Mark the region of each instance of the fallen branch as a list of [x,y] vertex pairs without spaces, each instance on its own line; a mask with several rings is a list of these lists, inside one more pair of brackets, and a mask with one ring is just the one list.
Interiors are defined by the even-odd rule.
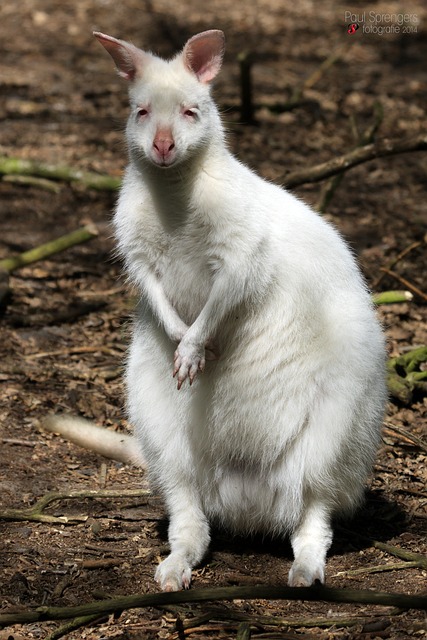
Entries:
[[65,250],[77,244],[83,243],[97,236],[98,232],[94,224],[89,224],[57,239],[25,252],[17,256],[0,260],[0,305],[7,299],[9,292],[9,275],[17,269],[33,263]]
[[42,606],[32,610],[0,614],[0,628],[15,624],[26,624],[50,620],[61,620],[101,614],[109,614],[135,608],[148,607],[159,607],[176,604],[241,599],[295,600],[306,601],[366,604],[396,607],[403,609],[414,609],[427,610],[427,595],[413,595],[362,590],[337,589],[320,586],[298,588],[277,586],[255,586],[251,587],[219,587],[185,591],[130,595],[68,607],[56,607]]
[[[184,630],[196,628],[210,621],[238,621],[247,622],[255,626],[266,626],[297,628],[301,627],[312,628],[348,627],[370,624],[377,621],[377,617],[366,617],[358,616],[346,618],[341,616],[336,618],[332,617],[325,617],[321,618],[311,617],[293,617],[285,618],[274,615],[258,615],[238,610],[212,606],[207,609],[204,609],[204,613],[196,617],[192,617],[184,620],[183,623]],[[176,612],[177,607],[163,607],[168,611]]]
[[41,260],[63,251],[71,247],[88,241],[98,236],[98,232],[94,224],[89,224],[54,240],[27,251],[17,256],[11,258],[7,258],[0,261],[0,270],[6,271],[7,273],[11,273],[20,268]]
[[53,516],[43,513],[44,509],[53,502],[72,499],[90,499],[136,497],[148,496],[152,494],[147,490],[139,489],[137,490],[100,490],[96,491],[86,490],[80,490],[63,493],[57,492],[51,492],[45,495],[36,502],[33,506],[26,509],[3,509],[0,513],[0,520],[11,521],[28,521],[41,522],[55,524],[72,524],[76,522],[86,522],[89,516]]
[[56,194],[60,193],[62,187],[57,181],[49,180],[45,178],[41,178],[36,176],[27,175],[3,175],[3,181],[6,182],[13,183],[21,185],[30,186],[49,191]]
[[65,166],[51,165],[29,160],[25,160],[14,157],[8,157],[0,156],[0,175],[15,175],[36,176],[49,179],[81,184],[86,187],[98,190],[117,190],[121,183],[121,179],[119,178],[93,172],[78,170]]
[[372,546],[376,548],[389,554],[409,562],[417,562],[420,568],[427,569],[427,557],[421,554],[412,552],[378,541],[373,541]]
[[417,151],[423,151],[427,150],[427,134],[425,133],[418,136],[401,140],[384,140],[356,148],[346,154],[336,157],[331,160],[306,169],[301,169],[288,173],[283,179],[284,186],[291,188],[307,183],[316,182],[348,170],[360,164],[377,158]]

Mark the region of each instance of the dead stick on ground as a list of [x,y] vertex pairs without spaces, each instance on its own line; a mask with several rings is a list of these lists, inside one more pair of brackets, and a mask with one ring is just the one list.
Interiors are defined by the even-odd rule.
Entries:
[[35,176],[15,175],[3,175],[3,181],[5,182],[14,183],[20,185],[33,186],[37,188],[49,191],[56,194],[60,193],[62,186],[59,182]]
[[427,556],[420,554],[412,552],[378,541],[375,541],[371,544],[376,548],[396,557],[406,560],[410,562],[418,562],[420,567],[420,568],[427,569]]
[[380,573],[392,571],[403,570],[410,568],[417,568],[424,569],[425,559],[424,557],[421,561],[417,560],[371,566],[359,569],[339,571],[331,577],[350,576],[348,577],[375,573]]
[[284,185],[291,188],[307,183],[316,182],[350,169],[358,165],[371,160],[377,158],[417,151],[423,151],[427,150],[427,133],[415,137],[402,140],[382,140],[376,143],[366,145],[355,149],[341,156],[336,157],[329,161],[316,165],[312,167],[291,172],[283,178]]
[[31,507],[27,509],[5,509],[0,512],[0,520],[13,521],[33,521],[51,523],[72,524],[76,522],[87,520],[88,516],[74,516],[69,518],[65,516],[51,516],[43,513],[44,509],[53,502],[62,500],[75,499],[123,498],[148,496],[152,494],[147,490],[140,489],[136,490],[117,490],[81,491],[73,491],[66,493],[50,492],[41,498]]
[[[366,624],[379,620],[377,617],[364,617],[358,616],[346,618],[341,617],[337,618],[332,617],[316,618],[311,617],[305,618],[286,618],[274,616],[250,614],[234,609],[214,607],[209,607],[205,613],[197,617],[188,618],[183,621],[184,630],[191,629],[196,629],[207,622],[219,620],[232,621],[245,621],[255,626],[262,626],[285,627],[295,628],[304,627],[309,628],[314,627],[329,628],[334,626],[341,627],[348,627]],[[175,613],[178,607],[163,607],[167,611],[171,611]],[[394,612],[389,612],[389,616],[394,615]]]
[[47,352],[41,352],[33,353],[23,356],[27,360],[42,359],[48,357],[66,356],[67,357],[78,354],[87,353],[94,353],[101,352],[105,354],[115,356],[119,353],[122,353],[122,350],[113,345],[110,347],[103,345],[96,345],[94,346],[82,346],[73,348],[58,350]]
[[409,431],[402,427],[396,426],[392,424],[387,422],[384,426],[386,431],[391,432],[392,435],[399,435],[411,444],[416,446],[426,453],[427,453],[427,443],[420,438],[414,435]]
[[11,258],[7,258],[0,261],[0,270],[6,271],[7,273],[11,273],[20,268],[41,260],[63,251],[71,247],[88,241],[98,236],[98,232],[94,224],[89,224],[74,231],[42,245]]
[[67,182],[75,182],[97,190],[115,190],[119,188],[121,182],[120,178],[110,176],[86,171],[78,170],[65,166],[53,165],[12,157],[8,157],[0,156],[0,175],[29,175]]
[[62,620],[98,614],[109,614],[135,608],[146,607],[161,607],[165,605],[239,599],[293,600],[307,601],[368,604],[383,606],[398,607],[404,609],[414,609],[427,610],[427,595],[412,595],[397,593],[375,592],[368,590],[335,589],[321,586],[295,588],[289,587],[253,586],[251,587],[222,587],[166,593],[139,594],[128,596],[122,596],[98,602],[91,602],[82,605],[69,607],[54,607],[42,606],[32,610],[0,614],[0,627],[16,624],[25,624],[50,620]]

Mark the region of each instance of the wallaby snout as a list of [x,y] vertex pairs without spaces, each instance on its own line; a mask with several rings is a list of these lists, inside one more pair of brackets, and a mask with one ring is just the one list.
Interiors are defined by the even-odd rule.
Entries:
[[170,129],[158,129],[153,141],[153,150],[154,160],[161,165],[167,165],[172,163],[174,159],[175,142],[172,133]]

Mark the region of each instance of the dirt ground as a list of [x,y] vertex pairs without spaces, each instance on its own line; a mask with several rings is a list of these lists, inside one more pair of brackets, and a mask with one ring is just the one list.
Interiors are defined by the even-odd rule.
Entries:
[[[385,113],[377,137],[399,139],[426,132],[427,11],[422,0],[413,0],[404,11],[418,16],[395,34],[370,33],[370,11],[382,16],[402,14],[402,3],[373,1],[370,5],[286,0],[213,0],[207,5],[196,0],[116,0],[4,0],[0,6],[0,154],[121,176],[126,159],[122,133],[127,111],[127,90],[91,33],[96,28],[167,56],[179,49],[190,35],[214,26],[225,30],[228,44],[225,66],[215,90],[235,153],[264,177],[281,182],[288,171],[325,161],[354,147],[351,118],[363,133],[373,122],[375,103],[380,102]],[[166,550],[166,518],[158,497],[120,497],[120,492],[146,486],[139,470],[104,459],[39,429],[39,419],[53,411],[85,416],[110,429],[129,430],[123,408],[122,373],[133,303],[114,255],[109,221],[116,194],[91,190],[75,184],[27,185],[5,178],[0,181],[0,258],[14,255],[91,222],[98,226],[98,238],[14,273],[10,280],[12,295],[1,312],[0,421],[0,525],[1,535],[0,612],[15,612],[43,605],[76,605],[102,597],[157,591],[152,572]],[[426,592],[426,564],[414,566],[371,544],[373,540],[427,556],[426,423],[427,399],[418,392],[407,405],[391,399],[386,421],[424,440],[424,448],[387,429],[364,507],[351,522],[338,523],[329,559],[327,582],[331,586],[417,594]],[[234,638],[243,632],[235,612],[250,615],[252,638],[337,639],[426,637],[426,616],[418,610],[398,611],[383,607],[257,600],[163,609],[131,610],[67,634],[70,639]],[[421,152],[374,160],[347,172],[326,213],[351,243],[370,286],[378,292],[403,286],[379,270],[416,242],[393,271],[426,293],[425,222],[427,157]],[[221,585],[284,584],[291,560],[289,545],[277,541],[232,539],[220,531],[215,534],[210,554],[194,575],[194,588]],[[415,295],[413,301],[379,308],[392,357],[427,342],[425,297]],[[118,498],[60,500],[45,510],[48,515],[82,518],[69,524],[3,520],[6,508],[26,509],[47,492],[117,489]],[[246,127],[239,122],[238,54],[246,49],[254,54],[253,81],[257,123]],[[278,112],[269,106],[285,103],[299,86],[339,47],[339,58],[304,94],[304,100],[292,110]],[[48,622],[0,629],[0,639],[47,638],[61,623]],[[303,185],[294,191],[316,207],[322,194],[323,183]],[[347,35],[348,10],[367,13],[356,34]]]

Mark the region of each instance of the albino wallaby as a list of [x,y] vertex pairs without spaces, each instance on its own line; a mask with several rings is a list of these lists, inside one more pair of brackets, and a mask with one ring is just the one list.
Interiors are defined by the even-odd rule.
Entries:
[[232,531],[247,533],[261,531],[290,537],[295,558],[287,580],[291,586],[307,586],[325,579],[325,557],[332,540],[331,515],[353,510],[359,502],[376,452],[386,396],[384,377],[384,341],[365,285],[350,251],[337,232],[311,209],[283,189],[260,178],[231,155],[227,147],[219,114],[210,94],[210,84],[221,68],[225,38],[220,30],[210,30],[191,37],[178,55],[168,62],[125,42],[97,32],[93,34],[114,59],[120,75],[128,80],[131,110],[126,132],[130,158],[114,218],[119,250],[141,294],[127,368],[128,409],[152,484],[162,492],[170,519],[169,538],[171,553],[157,568],[156,579],[164,591],[190,586],[192,568],[202,560],[210,541],[209,522],[217,522]]

